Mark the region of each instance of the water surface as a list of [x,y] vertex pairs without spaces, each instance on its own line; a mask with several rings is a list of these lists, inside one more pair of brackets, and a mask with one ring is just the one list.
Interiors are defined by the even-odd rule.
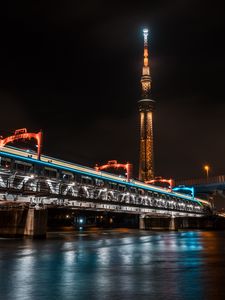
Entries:
[[214,299],[225,299],[225,232],[190,231],[170,232],[155,232],[132,230],[121,230],[107,231],[96,231],[75,233],[71,232],[49,233],[47,240],[13,239],[0,239],[0,299],[9,300],[49,300],[63,299],[67,300],[92,299],[158,299]]

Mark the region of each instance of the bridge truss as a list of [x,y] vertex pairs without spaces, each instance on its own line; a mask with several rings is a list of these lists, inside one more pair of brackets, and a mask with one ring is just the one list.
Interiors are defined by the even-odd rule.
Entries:
[[200,216],[206,214],[206,208],[196,203],[191,202],[179,199],[175,197],[166,197],[161,194],[156,192],[150,193],[143,190],[135,190],[124,185],[114,187],[109,183],[98,180],[90,180],[90,178],[76,178],[72,181],[60,179],[52,179],[34,174],[24,175],[14,173],[0,172],[0,193],[2,200],[9,201],[13,201],[28,202],[32,205],[40,205],[66,206],[76,208],[95,210],[104,210],[121,212],[156,215],[194,216]]
[[35,152],[27,151],[12,147],[2,147],[0,150],[0,200],[9,201],[27,202],[33,205],[38,204],[59,206],[66,205],[75,209],[86,209],[112,211],[153,215],[201,216],[207,214],[210,210],[209,202],[171,191],[167,189],[150,185],[132,178],[123,177],[64,161],[43,155],[39,158]]

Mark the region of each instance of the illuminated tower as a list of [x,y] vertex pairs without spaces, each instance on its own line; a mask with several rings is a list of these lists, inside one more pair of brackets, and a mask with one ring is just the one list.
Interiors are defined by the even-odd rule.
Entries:
[[139,106],[140,124],[140,146],[139,175],[139,179],[143,181],[147,181],[154,178],[153,157],[153,113],[155,101],[150,99],[151,81],[150,70],[148,56],[148,29],[143,29],[144,41],[144,62],[143,66],[141,79],[142,95],[142,99],[138,101]]

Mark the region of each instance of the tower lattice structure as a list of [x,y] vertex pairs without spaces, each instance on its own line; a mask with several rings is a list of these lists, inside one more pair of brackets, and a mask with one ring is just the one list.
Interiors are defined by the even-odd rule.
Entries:
[[153,157],[154,159],[153,146],[153,113],[155,104],[154,100],[150,99],[151,83],[152,82],[151,78],[149,61],[148,46],[148,29],[143,29],[144,41],[144,55],[142,72],[141,81],[142,95],[142,99],[138,101],[139,108],[140,130],[140,146],[139,169],[139,180],[148,181],[154,178],[154,164]]

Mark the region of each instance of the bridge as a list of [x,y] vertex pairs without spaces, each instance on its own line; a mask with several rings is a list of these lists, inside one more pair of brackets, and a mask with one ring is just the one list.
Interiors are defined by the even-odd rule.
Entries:
[[195,187],[197,192],[200,193],[204,193],[211,192],[219,190],[225,190],[225,175],[220,175],[218,176],[214,176],[205,178],[189,179],[176,181],[177,184],[183,184],[189,186],[193,186]]
[[179,215],[198,216],[206,213],[209,207],[209,203],[201,199],[175,192],[139,181],[131,178],[123,177],[116,175],[60,160],[52,157],[42,155],[40,160],[34,152],[26,151],[12,147],[2,147],[0,154],[1,163],[0,180],[0,191],[2,198],[6,201],[13,200],[38,204],[40,203],[48,205],[52,204],[57,205],[67,205],[73,207],[81,207],[122,211],[139,213],[160,214],[179,216]]
[[204,198],[208,198],[212,203],[215,209],[219,211],[223,209],[224,211],[225,207],[225,175],[219,175],[217,176],[213,176],[202,178],[189,179],[176,181],[176,184],[182,184],[188,187],[192,186],[195,190],[195,194],[200,195]]
[[[174,222],[174,218],[197,217],[201,217],[209,214],[211,210],[210,203],[207,201],[194,196],[181,193],[170,188],[163,188],[137,180],[132,177],[132,165],[128,163],[124,164],[119,164],[115,159],[102,166],[96,166],[93,168],[83,166],[44,155],[40,154],[41,135],[35,135],[29,136],[29,133],[20,131],[15,133],[14,139],[25,138],[33,138],[37,139],[38,149],[38,153],[30,150],[24,150],[3,144],[0,148],[0,204],[1,208],[14,204],[27,204],[33,215],[42,208],[55,207],[66,207],[74,209],[97,211],[104,211],[139,215],[140,219],[140,228],[145,228],[144,219],[151,217],[161,217],[166,218]],[[102,171],[109,167],[122,168],[126,171],[126,176],[117,175]],[[29,223],[33,224],[32,215]]]

